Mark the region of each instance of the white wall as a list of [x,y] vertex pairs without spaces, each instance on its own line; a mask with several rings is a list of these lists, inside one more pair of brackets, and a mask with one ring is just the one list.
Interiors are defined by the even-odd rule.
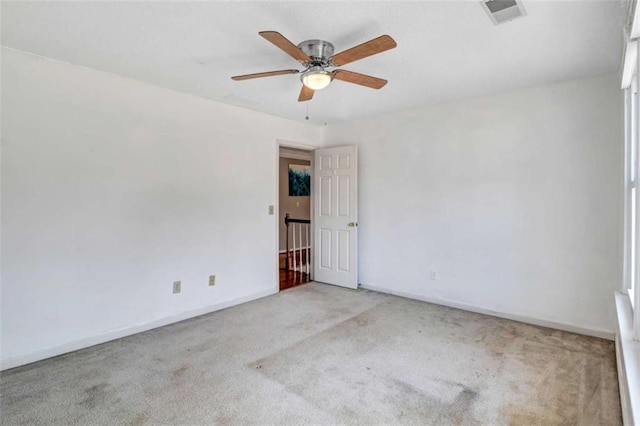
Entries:
[[[214,309],[277,291],[276,216],[268,216],[268,204],[276,205],[277,139],[315,144],[321,140],[323,129],[194,97],[101,72],[3,49],[2,68],[2,361],[5,368]],[[172,295],[172,281],[182,279],[182,294]],[[216,287],[207,287],[208,274],[217,274]]]
[[[615,329],[613,295],[620,281],[620,239],[622,155],[622,102],[617,75],[607,75],[404,112],[343,125],[329,126],[326,132],[326,145],[359,144],[359,282],[366,286],[420,298],[576,326],[581,329],[611,332]],[[437,271],[437,280],[430,280],[430,269]]]
[[[1,343],[2,367],[9,367],[264,295],[276,291],[276,217],[267,215],[267,205],[276,203],[276,139],[313,144],[359,144],[360,159],[360,283],[386,291],[604,331],[614,331],[612,293],[620,279],[620,243],[619,238],[622,110],[616,75],[584,79],[405,112],[373,119],[323,129],[221,104],[96,71],[2,49],[2,234]],[[173,296],[170,283],[182,279],[183,293]],[[207,287],[207,275],[217,274],[217,286]],[[438,272],[438,280],[429,280],[430,268]]]

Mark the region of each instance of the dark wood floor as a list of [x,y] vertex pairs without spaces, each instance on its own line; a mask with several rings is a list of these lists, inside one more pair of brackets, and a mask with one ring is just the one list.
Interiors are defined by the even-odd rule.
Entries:
[[[285,256],[283,252],[280,256],[280,291],[299,285],[310,282],[309,274],[287,270],[285,268]],[[300,257],[298,257],[297,262],[300,262]],[[290,256],[290,262],[292,259]]]
[[280,291],[306,283],[310,281],[308,274],[299,272],[291,271],[280,269]]

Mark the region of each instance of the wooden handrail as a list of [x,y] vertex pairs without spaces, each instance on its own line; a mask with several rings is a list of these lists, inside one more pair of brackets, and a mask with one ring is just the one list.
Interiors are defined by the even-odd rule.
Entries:
[[310,224],[311,222],[310,220],[306,219],[293,219],[289,217],[291,216],[287,213],[285,216],[285,224],[288,226],[289,223],[303,223]]

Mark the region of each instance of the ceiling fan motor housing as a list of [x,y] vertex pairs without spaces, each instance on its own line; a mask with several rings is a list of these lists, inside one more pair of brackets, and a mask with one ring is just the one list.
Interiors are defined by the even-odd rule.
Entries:
[[334,45],[328,41],[314,39],[301,42],[297,47],[304,52],[307,56],[311,57],[313,61],[311,65],[326,67],[329,66],[329,59],[334,55]]

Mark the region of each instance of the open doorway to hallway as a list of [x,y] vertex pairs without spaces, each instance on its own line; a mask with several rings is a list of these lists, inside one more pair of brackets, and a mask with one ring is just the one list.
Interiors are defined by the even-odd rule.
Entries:
[[279,289],[284,290],[311,281],[312,265],[313,258],[311,249],[312,233],[311,222],[312,158],[313,152],[311,151],[280,146],[279,151],[279,255]]

